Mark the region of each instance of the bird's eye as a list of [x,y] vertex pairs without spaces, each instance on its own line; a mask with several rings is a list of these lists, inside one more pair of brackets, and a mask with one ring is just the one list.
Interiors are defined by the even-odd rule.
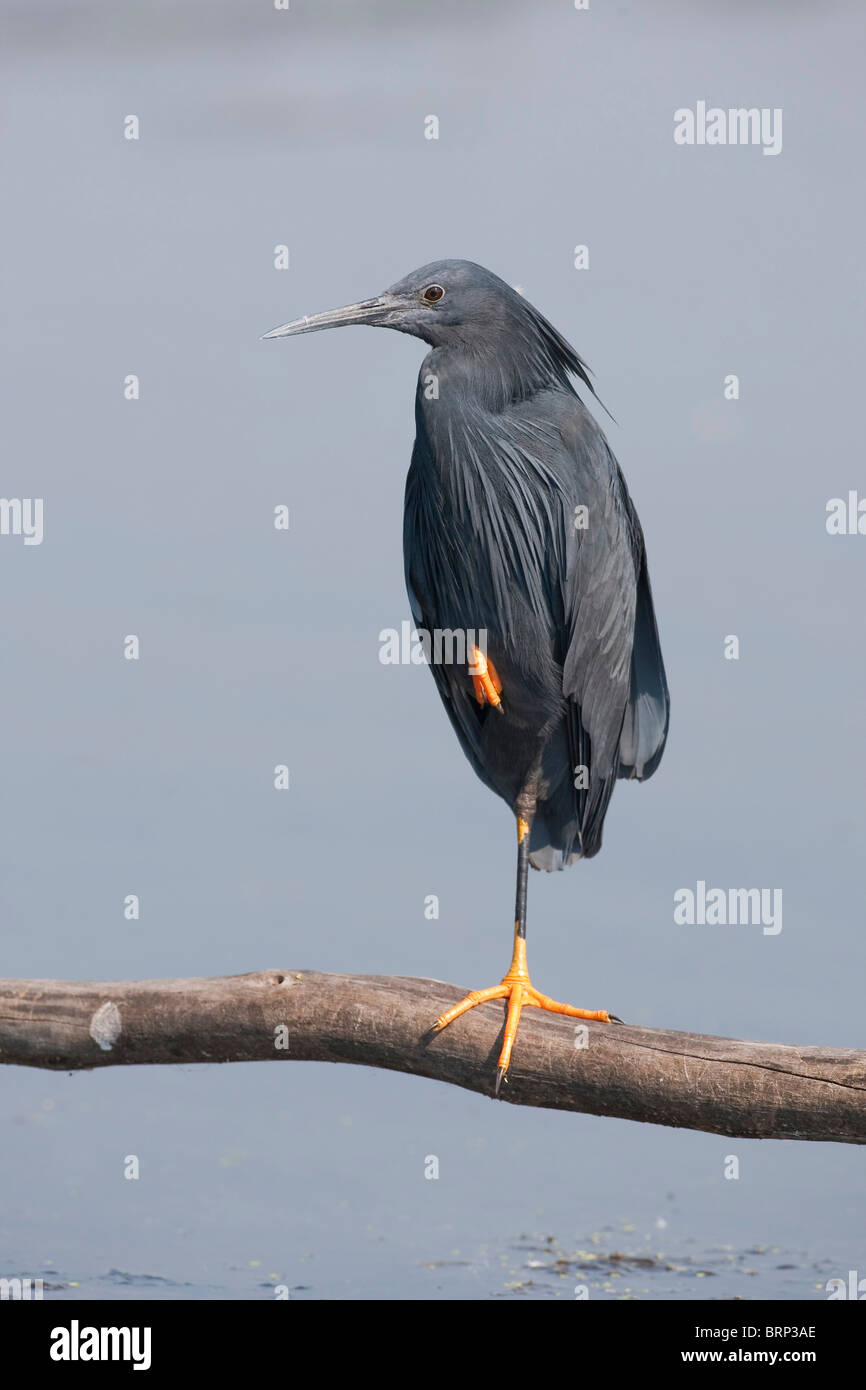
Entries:
[[433,303],[439,301],[443,297],[445,292],[442,286],[434,284],[427,287],[423,293],[423,298],[428,302]]

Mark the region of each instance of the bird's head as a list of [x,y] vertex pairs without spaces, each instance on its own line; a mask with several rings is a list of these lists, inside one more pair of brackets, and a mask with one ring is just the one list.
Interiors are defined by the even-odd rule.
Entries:
[[444,260],[431,263],[414,271],[375,298],[290,322],[264,335],[267,340],[353,324],[388,327],[417,337],[434,346],[471,343],[474,337],[489,339],[496,329],[507,327],[509,320],[523,313],[525,303],[517,292],[493,273],[474,263],[461,260]]
[[517,291],[488,269],[466,260],[440,260],[415,270],[377,297],[315,315],[294,320],[264,335],[268,340],[354,324],[388,327],[417,337],[434,347],[468,349],[474,358],[496,364],[489,372],[491,388],[501,400],[517,399],[555,381],[570,390],[569,375],[578,376],[595,395],[583,361],[556,329]]

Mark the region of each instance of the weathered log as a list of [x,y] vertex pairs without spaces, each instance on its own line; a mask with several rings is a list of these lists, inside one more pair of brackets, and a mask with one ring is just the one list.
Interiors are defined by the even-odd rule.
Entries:
[[[492,1096],[505,1007],[499,1000],[478,1007],[439,1034],[430,1035],[430,1023],[465,993],[449,983],[409,978],[325,974],[307,971],[272,970],[231,977],[106,983],[45,980],[0,980],[0,1061],[67,1071],[113,1065],[308,1060],[351,1063],[413,1073]],[[787,1046],[636,1027],[578,1022],[527,1008],[523,1014],[510,1072],[500,1098],[510,1103],[590,1113],[742,1137],[866,1143],[866,1052],[845,1048]]]

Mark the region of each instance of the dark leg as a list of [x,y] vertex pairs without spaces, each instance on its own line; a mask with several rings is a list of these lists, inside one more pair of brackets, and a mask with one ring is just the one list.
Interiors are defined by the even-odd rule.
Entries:
[[437,1020],[433,1030],[439,1031],[476,1005],[503,998],[507,1000],[507,1014],[494,1091],[498,1095],[509,1066],[522,1008],[531,1006],[577,1018],[606,1022],[612,1021],[612,1016],[605,1011],[589,1011],[562,1004],[542,994],[531,985],[526,956],[526,920],[531,826],[536,804],[521,799],[516,810],[518,843],[516,896],[512,962],[499,986],[471,993]]

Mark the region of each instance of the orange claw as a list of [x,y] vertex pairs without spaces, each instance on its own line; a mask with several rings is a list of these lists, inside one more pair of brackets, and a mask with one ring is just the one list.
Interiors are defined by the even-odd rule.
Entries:
[[464,1013],[479,1004],[501,998],[507,998],[508,1002],[505,1029],[498,1064],[496,1095],[508,1070],[517,1033],[521,1011],[524,1006],[530,1006],[576,1018],[607,1023],[613,1022],[612,1016],[605,1010],[589,1011],[558,1002],[542,994],[531,985],[526,959],[525,939],[516,936],[513,956],[509,971],[498,986],[470,993],[460,1002],[438,1018],[433,1031],[439,1032]]
[[500,693],[502,689],[502,685],[495,668],[493,664],[476,645],[473,649],[473,659],[469,669],[472,677],[476,700],[481,707],[486,702],[494,708],[501,710],[501,704]]

